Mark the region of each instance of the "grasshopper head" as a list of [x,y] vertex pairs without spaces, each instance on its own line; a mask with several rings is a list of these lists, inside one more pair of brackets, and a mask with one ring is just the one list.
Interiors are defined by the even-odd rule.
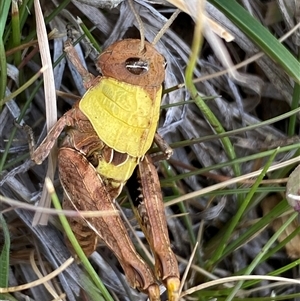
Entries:
[[140,51],[141,40],[136,39],[126,39],[117,42],[108,47],[99,57],[97,62],[97,66],[104,76],[111,77],[120,81],[135,85],[146,87],[152,87],[156,88],[161,86],[165,76],[165,58],[149,43],[145,41],[145,46],[143,51]]

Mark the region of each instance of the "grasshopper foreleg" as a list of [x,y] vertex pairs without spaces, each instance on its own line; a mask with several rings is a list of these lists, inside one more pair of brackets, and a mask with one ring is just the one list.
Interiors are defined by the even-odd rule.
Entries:
[[70,39],[69,39],[65,42],[64,46],[64,50],[68,58],[74,66],[82,78],[83,82],[85,88],[88,89],[93,85],[95,78],[95,76],[88,72],[88,71],[83,65],[79,58],[78,54],[73,45]]
[[162,154],[156,155],[153,157],[153,161],[156,162],[162,160],[169,160],[173,153],[173,151],[172,149],[165,140],[157,133],[156,132],[154,139],[154,141],[161,150],[162,152]]

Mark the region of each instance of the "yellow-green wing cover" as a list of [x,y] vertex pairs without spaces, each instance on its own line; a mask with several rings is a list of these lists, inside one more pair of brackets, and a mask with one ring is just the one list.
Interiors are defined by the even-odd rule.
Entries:
[[96,85],[88,90],[81,100],[79,105],[80,109],[87,117],[93,126],[100,139],[108,146],[122,153],[127,153],[134,157],[141,157],[148,151],[153,141],[158,121],[162,89],[159,90],[155,99],[151,99],[147,92],[140,87],[121,82],[111,78],[107,78],[103,77]]

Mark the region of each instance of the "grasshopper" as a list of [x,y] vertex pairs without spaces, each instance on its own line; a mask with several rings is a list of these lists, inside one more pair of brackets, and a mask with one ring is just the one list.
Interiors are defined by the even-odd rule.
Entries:
[[167,287],[169,301],[178,300],[180,282],[177,259],[171,250],[158,176],[150,156],[146,154],[154,141],[159,115],[163,81],[165,76],[165,59],[150,43],[145,42],[143,51],[140,50],[141,41],[137,39],[128,39],[116,42],[99,55],[96,65],[101,74],[95,77],[83,67],[74,48],[68,39],[65,44],[65,52],[83,78],[84,85],[87,90],[84,96],[67,112],[58,120],[42,143],[32,154],[32,160],[39,165],[45,160],[59,135],[66,127],[66,136],[63,140],[58,153],[58,163],[60,180],[64,190],[64,209],[75,208],[79,210],[116,210],[115,200],[128,180],[136,173],[142,188],[141,193],[134,199],[135,213],[155,258],[155,273],[143,260],[136,251],[120,216],[107,216],[84,219],[74,218],[69,219],[73,231],[87,256],[95,250],[99,236],[114,253],[122,267],[131,286],[147,294],[151,301],[159,301],[160,296],[157,278]]

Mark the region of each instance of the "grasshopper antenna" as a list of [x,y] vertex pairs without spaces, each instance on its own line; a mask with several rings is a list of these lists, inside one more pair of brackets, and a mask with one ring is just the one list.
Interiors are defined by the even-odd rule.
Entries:
[[139,52],[142,53],[144,49],[145,39],[145,37],[143,23],[134,6],[133,1],[134,0],[129,0],[129,4],[134,15],[137,21],[140,33],[140,37],[141,43]]
[[153,46],[155,46],[160,39],[176,18],[181,11],[182,10],[176,9],[174,12],[158,33],[154,39],[152,43]]

